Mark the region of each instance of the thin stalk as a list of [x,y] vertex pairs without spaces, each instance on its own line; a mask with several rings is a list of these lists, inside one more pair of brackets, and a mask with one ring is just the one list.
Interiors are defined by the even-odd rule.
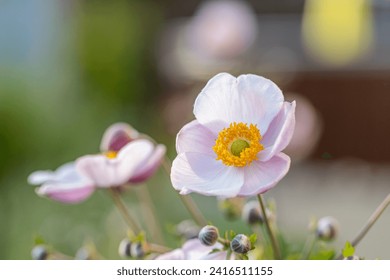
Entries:
[[109,188],[109,191],[113,199],[115,205],[121,214],[126,223],[134,233],[132,234],[138,235],[141,231],[141,230],[137,223],[134,219],[130,214],[127,208],[123,202],[117,189],[113,188]]
[[306,240],[304,246],[302,250],[301,257],[302,260],[308,260],[313,249],[316,239],[316,237],[312,234],[310,234]]
[[[206,219],[190,195],[182,195],[178,194],[182,202],[194,220],[198,225],[203,227],[204,226],[208,224]],[[171,165],[169,160],[166,156],[163,161],[162,165],[166,173],[170,176]]]
[[278,242],[277,242],[272,230],[266,214],[266,210],[264,204],[261,194],[258,194],[257,196],[260,206],[264,219],[264,223],[266,226],[267,231],[270,239],[271,241],[271,245],[273,249],[274,257],[276,260],[281,259],[281,255],[279,247]]
[[145,246],[147,246],[147,250],[151,252],[163,254],[164,253],[166,253],[172,250],[172,249],[167,247],[152,243],[149,243]]
[[136,193],[140,201],[142,201],[146,203],[141,203],[142,211],[146,225],[153,239],[162,244],[164,241],[163,237],[161,233],[161,228],[160,224],[156,218],[156,211],[150,195],[150,193],[147,185],[145,185],[138,188],[136,189]]
[[382,202],[373,213],[366,223],[351,243],[352,246],[357,246],[362,239],[379,218],[386,208],[390,203],[390,193]]
[[[390,195],[389,193],[386,197],[376,209],[367,221],[366,223],[361,229],[351,243],[352,246],[355,247],[357,246],[371,228],[379,218],[384,211],[390,203]],[[340,254],[337,259],[341,259],[344,257]]]

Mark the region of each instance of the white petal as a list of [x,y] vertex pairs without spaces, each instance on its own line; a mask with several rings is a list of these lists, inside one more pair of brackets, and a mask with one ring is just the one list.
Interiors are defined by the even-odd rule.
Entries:
[[138,183],[142,182],[146,180],[153,175],[160,166],[166,152],[166,148],[165,145],[160,144],[155,147],[155,148],[152,153],[144,164],[138,166],[136,170],[134,171],[132,176],[129,181],[131,183]]
[[53,171],[47,170],[41,171],[36,171],[32,173],[29,175],[27,180],[29,184],[34,185],[39,185],[46,182],[47,181],[52,180],[55,178],[55,174]]
[[240,75],[237,79],[229,74],[225,73],[221,73],[211,79],[196,99],[194,107],[194,113],[198,121],[216,133],[233,122],[241,122],[249,124],[256,124],[263,135],[266,132],[270,123],[281,109],[284,99],[282,92],[272,81],[257,75]]
[[287,173],[289,169],[290,165],[290,159],[286,154],[280,153],[269,160],[265,162],[257,161],[252,162],[250,166],[245,167],[245,173],[244,178],[245,182],[238,195],[241,196],[250,196],[259,194],[263,193],[267,191],[276,185]]
[[278,114],[275,118],[271,123],[268,129],[261,142],[265,149],[259,153],[259,159],[262,161],[267,161],[275,155],[285,149],[289,143],[293,135],[295,126],[295,111],[296,103],[294,102],[291,103],[285,102],[282,108]]
[[110,159],[103,155],[92,155],[79,158],[76,162],[77,169],[85,176],[91,180],[99,187],[116,187],[127,183],[134,173],[137,168],[146,162],[153,151],[153,143],[148,140],[143,139],[133,141],[126,145],[118,154],[117,158]]
[[162,254],[155,258],[155,260],[185,260],[184,252],[183,251],[181,248],[170,251],[170,252]]
[[183,127],[179,132],[176,139],[176,147],[177,153],[190,152],[195,152],[207,154],[212,155],[216,155],[212,149],[215,144],[215,142],[217,135],[212,132],[206,127],[202,125],[196,120],[194,120]]
[[214,156],[197,153],[182,153],[177,156],[173,163],[171,171],[171,180],[174,188],[184,194],[194,192],[210,196],[232,197],[236,196],[243,183],[243,170],[238,168],[225,166],[221,161],[217,161]]

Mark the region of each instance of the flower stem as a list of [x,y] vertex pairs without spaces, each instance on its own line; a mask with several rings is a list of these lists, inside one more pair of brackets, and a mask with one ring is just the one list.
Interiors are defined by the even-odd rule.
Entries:
[[271,241],[271,245],[273,249],[274,257],[276,259],[281,259],[281,255],[280,251],[279,246],[273,233],[267,216],[266,211],[263,200],[261,194],[258,194],[257,196],[260,206],[264,218],[264,222],[266,226],[267,231]]
[[150,195],[147,184],[136,189],[136,193],[140,201],[141,201],[145,202],[141,204],[143,216],[146,224],[153,239],[154,240],[155,240],[159,243],[164,243],[164,241],[163,237],[161,233],[161,227],[155,215],[156,211]]
[[382,202],[373,213],[366,223],[351,243],[352,246],[356,247],[370,229],[378,219],[383,212],[390,203],[390,193]]
[[302,250],[301,257],[302,260],[308,260],[313,249],[314,245],[316,241],[316,239],[314,235],[312,234],[310,234],[307,239]]
[[[182,195],[178,194],[182,202],[194,220],[198,225],[203,227],[204,226],[208,224],[207,221],[198,207],[190,195]],[[166,173],[170,176],[171,164],[169,158],[165,157],[162,164],[164,169]]]
[[113,188],[109,188],[109,191],[113,199],[114,203],[121,214],[123,218],[132,231],[134,231],[133,234],[138,235],[141,231],[140,227],[138,225],[134,219],[130,214],[127,208],[123,202],[117,189]]
[[152,243],[147,243],[147,250],[151,252],[163,254],[164,253],[166,253],[172,250],[172,249],[167,247]]

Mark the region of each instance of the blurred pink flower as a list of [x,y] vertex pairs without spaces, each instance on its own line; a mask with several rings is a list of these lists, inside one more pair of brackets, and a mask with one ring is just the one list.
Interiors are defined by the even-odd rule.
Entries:
[[221,249],[224,247],[219,243],[214,244],[216,245],[210,246],[206,246],[201,244],[200,240],[196,238],[197,239],[191,239],[185,242],[181,248],[172,251],[158,256],[155,260],[225,260],[227,255],[227,251],[222,251],[210,253],[215,249]]
[[205,56],[211,58],[233,58],[245,52],[252,45],[256,38],[257,34],[257,24],[255,15],[249,4],[243,1],[229,0],[212,0],[203,3],[190,23],[187,30],[187,39],[190,44],[190,46]]
[[165,146],[160,144],[154,144],[150,139],[142,139],[136,130],[124,123],[118,123],[109,127],[104,134],[101,143],[101,149],[103,154],[91,155],[87,155],[80,158],[76,161],[76,166],[79,172],[94,182],[95,186],[103,188],[110,187],[119,187],[127,183],[139,183],[144,181],[154,174],[154,173],[160,165],[166,150]]
[[30,174],[28,178],[29,184],[41,186],[36,189],[36,193],[41,196],[45,196],[57,201],[65,203],[79,203],[87,199],[94,191],[94,184],[89,180],[77,172],[74,162],[70,162],[60,166],[57,170],[53,171],[48,170],[36,171]]
[[288,144],[293,134],[295,123],[295,102],[285,102],[282,92],[272,81],[256,75],[242,75],[236,78],[226,73],[221,73],[212,78],[201,92],[195,101],[194,110],[195,120],[185,125],[177,135],[176,146],[178,155],[173,162],[171,173],[171,179],[174,188],[184,194],[195,192],[205,195],[223,197],[250,196],[266,192],[277,184],[288,172],[290,165],[290,158],[281,152]]

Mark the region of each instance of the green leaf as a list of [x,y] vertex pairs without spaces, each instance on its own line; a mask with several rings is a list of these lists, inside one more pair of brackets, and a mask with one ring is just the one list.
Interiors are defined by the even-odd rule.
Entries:
[[252,248],[256,247],[254,246],[257,240],[257,235],[258,234],[254,233],[250,235],[249,238],[249,239],[251,243],[251,248]]
[[354,255],[355,249],[351,244],[349,241],[347,241],[342,252],[343,257],[346,258],[350,257]]
[[234,237],[238,234],[236,233],[232,230],[230,230],[230,239],[234,239]]
[[223,250],[215,248],[208,254],[217,253],[215,252],[220,252]]

